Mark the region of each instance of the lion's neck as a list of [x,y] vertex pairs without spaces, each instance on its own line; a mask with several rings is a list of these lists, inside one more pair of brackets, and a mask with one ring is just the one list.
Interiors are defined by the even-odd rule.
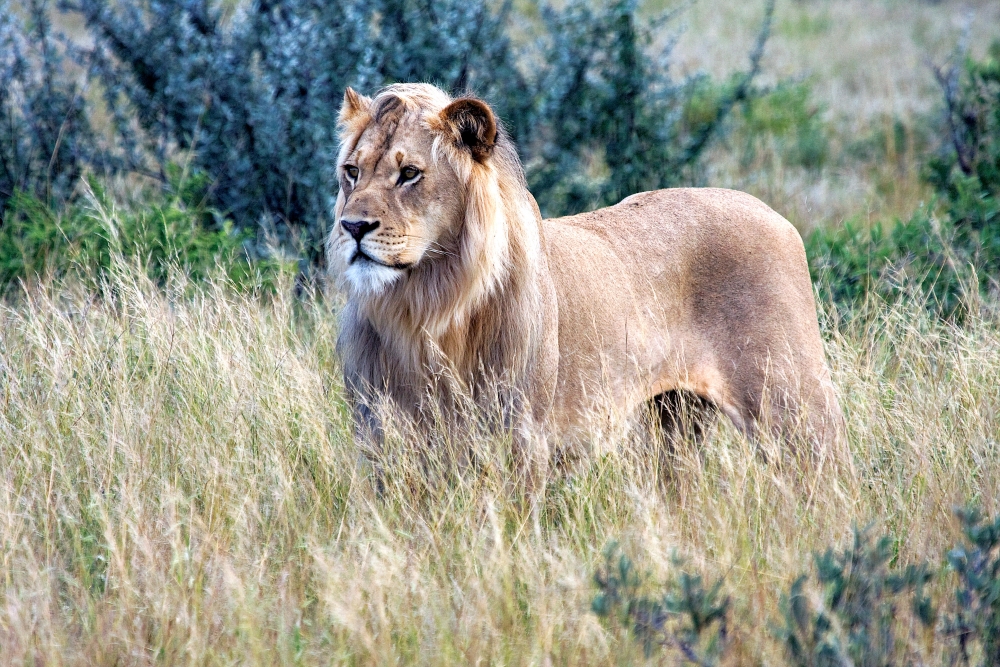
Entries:
[[456,253],[463,261],[459,268],[445,258],[411,270],[411,274],[395,289],[362,305],[361,311],[372,324],[388,354],[403,368],[416,375],[450,373],[469,383],[485,372],[517,369],[525,364],[532,335],[542,317],[538,283],[540,276],[540,221],[534,213],[528,219],[518,216],[522,211],[504,211],[506,218],[497,222],[502,228],[490,236],[476,239],[480,253],[471,253],[468,247],[458,248]]

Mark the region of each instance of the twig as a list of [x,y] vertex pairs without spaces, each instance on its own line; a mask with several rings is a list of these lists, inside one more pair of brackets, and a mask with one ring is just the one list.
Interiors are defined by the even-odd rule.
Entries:
[[773,24],[773,18],[775,7],[775,0],[768,0],[765,9],[764,20],[753,49],[750,55],[750,67],[732,93],[719,104],[713,119],[706,123],[697,134],[695,138],[685,151],[677,166],[683,166],[689,164],[698,156],[721,122],[736,104],[747,99],[753,81],[759,73],[766,43],[770,36]]
[[961,114],[958,101],[958,90],[960,71],[960,64],[967,52],[971,34],[972,16],[971,11],[966,18],[961,37],[951,60],[952,64],[946,69],[944,65],[938,66],[931,62],[927,63],[931,69],[936,80],[943,90],[946,107],[946,118],[952,142],[956,152],[959,166],[963,173],[968,176],[972,174],[974,156],[967,153],[974,153],[976,146],[966,147],[955,119]]

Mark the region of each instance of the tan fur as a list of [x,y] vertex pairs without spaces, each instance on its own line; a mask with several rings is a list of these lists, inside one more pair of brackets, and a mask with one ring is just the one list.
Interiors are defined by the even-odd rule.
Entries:
[[[387,87],[371,100],[348,89],[341,112],[340,192],[335,210],[337,223],[328,240],[329,264],[348,296],[339,344],[359,429],[377,438],[380,428],[372,406],[385,398],[416,415],[429,400],[464,392],[479,401],[501,400],[506,421],[535,463],[544,466],[547,436],[571,437],[634,413],[651,398],[669,390],[688,390],[712,402],[740,428],[755,435],[762,424],[787,439],[801,433],[817,444],[836,440],[842,421],[825,362],[803,245],[795,229],[777,213],[747,194],[720,189],[677,189],[637,194],[612,207],[582,215],[543,221],[526,185],[516,151],[484,103],[471,99],[453,100],[432,85],[408,84]],[[345,230],[345,223],[379,222],[359,243]],[[410,164],[420,169],[419,180],[403,183],[403,170]],[[348,177],[347,168],[358,168],[356,181]]]

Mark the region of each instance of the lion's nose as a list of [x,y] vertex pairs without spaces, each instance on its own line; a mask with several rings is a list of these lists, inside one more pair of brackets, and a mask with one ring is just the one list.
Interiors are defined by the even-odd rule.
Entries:
[[341,226],[358,242],[368,233],[374,230],[380,226],[380,221],[376,221],[364,220],[352,221],[341,219]]

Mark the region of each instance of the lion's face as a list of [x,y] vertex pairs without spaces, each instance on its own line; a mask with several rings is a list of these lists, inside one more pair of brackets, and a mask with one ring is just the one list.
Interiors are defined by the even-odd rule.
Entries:
[[436,116],[428,121],[426,110],[393,97],[373,102],[357,95],[355,104],[367,107],[368,123],[354,144],[345,146],[338,166],[340,189],[336,211],[336,225],[330,240],[330,249],[342,266],[349,286],[357,294],[378,294],[397,281],[405,279],[409,271],[424,262],[443,261],[456,252],[456,239],[464,214],[463,185],[451,162],[435,150],[435,139],[443,139],[441,132],[431,128]]

